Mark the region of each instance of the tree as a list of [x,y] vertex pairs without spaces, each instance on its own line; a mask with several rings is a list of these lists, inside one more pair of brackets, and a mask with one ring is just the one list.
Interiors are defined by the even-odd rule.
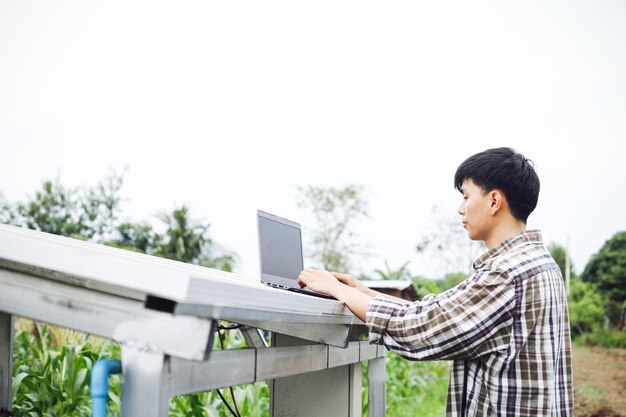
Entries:
[[571,283],[569,298],[569,304],[570,324],[574,334],[580,334],[590,332],[596,327],[602,326],[604,319],[604,303],[602,297],[590,282],[584,282],[579,279],[574,279]]
[[299,207],[311,209],[315,220],[315,225],[311,230],[311,250],[308,251],[316,261],[320,262],[324,269],[336,271],[350,271],[352,257],[364,254],[364,247],[356,242],[356,235],[352,228],[354,224],[363,218],[369,217],[367,209],[367,202],[363,197],[363,187],[355,185],[349,185],[342,188],[314,186],[299,186],[296,200]]
[[601,249],[595,254],[591,258],[586,266],[582,275],[583,281],[593,283],[599,291],[602,294],[612,301],[621,304],[626,300],[626,231],[622,231],[617,233],[611,238],[605,242]]
[[12,208],[8,201],[5,199],[4,195],[0,190],[0,223],[5,224],[16,224],[16,212]]
[[165,223],[167,228],[163,234],[158,234],[148,222],[119,222],[120,212],[119,205],[121,201],[119,191],[123,183],[123,175],[113,173],[93,187],[68,188],[62,185],[59,179],[43,181],[41,189],[37,190],[34,197],[28,198],[26,202],[13,205],[9,204],[0,192],[0,222],[24,227],[49,233],[85,240],[89,240],[115,247],[229,271],[234,269],[236,254],[224,251],[208,235],[209,224],[203,224],[189,217],[188,208],[184,206],[175,210],[170,214],[163,214],[158,218]]
[[468,278],[468,275],[462,272],[458,272],[456,273],[450,273],[446,274],[444,278],[436,281],[438,287],[440,291],[444,291],[453,287],[457,285]]
[[158,244],[155,253],[155,255],[179,261],[198,264],[202,249],[204,245],[209,245],[213,242],[207,235],[209,225],[203,225],[189,218],[188,208],[183,205],[180,209],[176,209],[170,214],[160,214],[159,219],[165,223],[168,228],[165,234],[163,241]]
[[[563,278],[567,277],[566,276],[566,266],[567,260],[566,262],[567,254],[566,249],[562,246],[553,242],[548,245],[548,249],[552,257],[560,268]],[[570,262],[570,271],[571,275],[574,275],[574,265]]]
[[157,246],[161,239],[161,236],[154,231],[151,225],[145,222],[137,223],[126,222],[119,224],[116,228],[116,236],[112,239],[106,242],[107,245],[148,254],[153,254]]
[[377,279],[386,280],[407,280],[407,281],[412,279],[410,272],[407,267],[410,262],[405,263],[395,270],[390,267],[389,262],[385,259],[385,270],[375,269],[374,272],[378,275]]
[[461,226],[460,218],[442,212],[439,206],[433,206],[431,210],[431,219],[425,230],[424,235],[416,246],[417,253],[421,255],[428,268],[435,273],[442,275],[453,273],[472,273],[472,262],[487,249],[482,242],[469,240],[466,232]]
[[2,221],[31,229],[59,235],[101,242],[113,232],[119,211],[119,204],[121,200],[118,193],[123,181],[123,176],[113,173],[94,187],[90,188],[68,188],[62,185],[59,179],[43,181],[41,188],[35,192],[35,196],[23,203],[19,203],[12,207],[4,202]]
[[209,224],[204,224],[190,217],[188,208],[184,205],[180,209],[176,209],[170,214],[162,214],[158,217],[166,224],[168,228],[164,236],[155,238],[156,246],[154,255],[184,262],[225,270],[232,271],[234,264],[234,254],[227,254],[215,255],[215,244],[208,234]]

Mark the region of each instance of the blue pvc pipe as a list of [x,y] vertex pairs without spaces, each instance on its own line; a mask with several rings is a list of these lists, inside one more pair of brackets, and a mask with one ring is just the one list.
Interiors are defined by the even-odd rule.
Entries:
[[99,359],[95,364],[92,369],[90,384],[91,395],[92,399],[92,417],[107,417],[107,403],[109,387],[108,379],[109,375],[121,373],[121,361],[108,359]]

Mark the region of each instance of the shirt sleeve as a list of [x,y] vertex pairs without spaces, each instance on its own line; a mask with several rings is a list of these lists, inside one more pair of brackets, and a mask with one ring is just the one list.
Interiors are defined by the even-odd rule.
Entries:
[[389,349],[408,359],[419,360],[446,359],[472,359],[497,350],[505,350],[510,343],[514,308],[516,300],[515,287],[504,272],[492,271],[479,271],[466,281],[438,295],[428,295],[423,300],[412,303],[400,303],[378,295],[370,301],[366,315],[370,343],[383,344]]

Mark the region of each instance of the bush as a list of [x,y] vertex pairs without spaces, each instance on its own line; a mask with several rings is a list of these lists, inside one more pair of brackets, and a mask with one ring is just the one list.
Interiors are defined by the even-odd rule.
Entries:
[[605,348],[621,348],[626,349],[626,330],[606,329],[597,327],[591,332],[580,335],[576,340],[576,343],[580,345],[595,346],[599,346]]
[[394,353],[387,353],[387,413],[390,417],[416,415],[425,417],[445,415],[449,373],[449,363],[440,361],[420,362],[407,360]]
[[[119,358],[120,353],[118,344],[83,335],[77,337],[78,343],[74,345],[59,345],[54,329],[44,324],[36,329],[32,334],[26,331],[17,331],[14,339],[13,392],[13,412],[16,417],[36,417],[40,416],[53,417],[63,417],[67,416],[86,417],[91,416],[89,384],[92,366],[101,356]],[[111,381],[112,392],[120,390],[120,381],[119,376]],[[119,408],[119,397],[112,394],[112,408]]]
[[569,298],[569,303],[570,323],[572,330],[572,334],[576,335],[590,332],[596,327],[601,326],[604,322],[604,302],[600,294],[591,283],[583,282],[579,279],[574,279],[571,283]]
[[[387,352],[386,357],[386,415],[390,417],[416,416],[425,417],[435,417],[445,415],[449,375],[449,362],[443,361],[428,361],[420,362],[407,360],[392,352]],[[363,406],[362,416],[367,416],[367,397],[368,391],[366,374],[368,365],[364,363],[363,394],[362,402]]]

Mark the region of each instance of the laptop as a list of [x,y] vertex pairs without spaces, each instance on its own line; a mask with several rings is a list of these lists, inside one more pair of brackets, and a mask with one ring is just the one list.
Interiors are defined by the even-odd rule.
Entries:
[[311,291],[306,288],[300,288],[296,280],[303,269],[303,256],[301,232],[301,227],[298,223],[258,210],[257,215],[259,246],[259,254],[261,274],[261,282],[269,286],[324,298],[335,299],[332,297]]

